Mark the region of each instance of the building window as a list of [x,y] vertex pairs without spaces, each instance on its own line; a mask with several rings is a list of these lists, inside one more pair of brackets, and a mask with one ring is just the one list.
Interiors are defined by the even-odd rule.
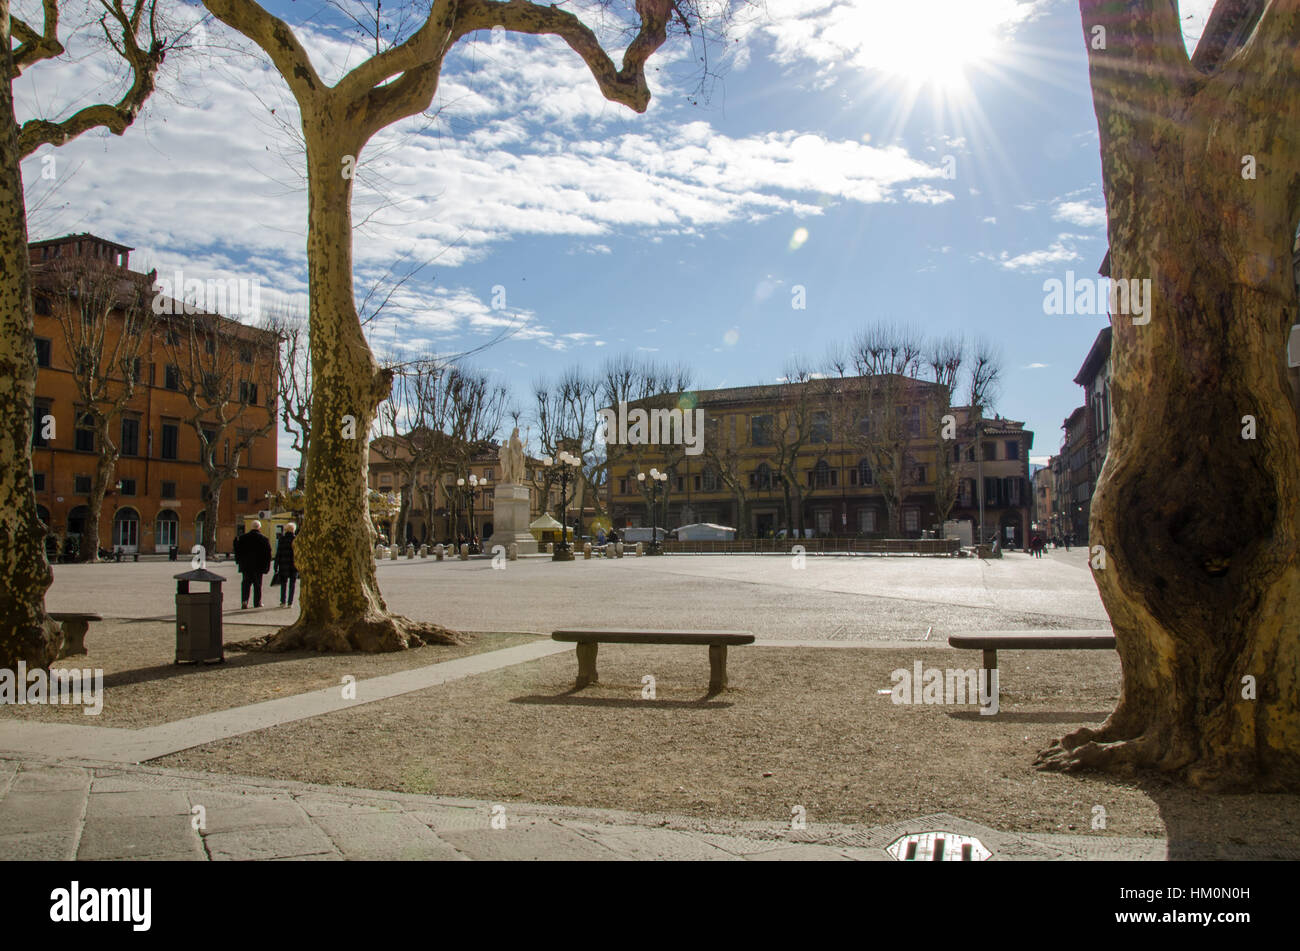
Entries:
[[155,548],[169,548],[178,545],[178,515],[174,512],[169,510],[159,513],[156,521],[155,534]]
[[162,435],[161,458],[165,460],[178,460],[179,424],[163,422],[162,427]]
[[137,456],[139,452],[139,420],[131,417],[123,417],[121,421],[121,437],[120,454],[126,456]]
[[861,486],[869,486],[874,484],[874,475],[871,467],[869,463],[866,459],[861,459],[855,471],[857,479],[857,484]]
[[119,491],[122,496],[135,496],[137,493],[137,483],[135,479],[124,479],[119,480]]
[[713,469],[709,468],[703,471],[703,491],[717,491],[719,487],[719,481],[717,473]]
[[165,389],[176,391],[180,389],[180,377],[178,365],[168,363],[165,367],[164,382]]
[[236,488],[236,501],[242,503],[247,503],[249,500],[249,490],[247,486],[240,486]]
[[761,463],[752,475],[752,485],[761,490],[767,490],[772,488],[772,473],[770,467],[765,463]]
[[919,531],[919,509],[912,507],[903,509],[903,526],[905,531],[910,532],[915,532]]
[[864,534],[876,532],[876,522],[877,514],[874,509],[860,509],[858,515],[858,523],[859,531]]
[[36,354],[37,363],[39,367],[49,367],[51,364],[51,340],[46,338],[39,337],[35,338]]
[[830,443],[832,439],[831,417],[829,411],[816,411],[812,415],[810,438],[812,443]]
[[45,403],[37,403],[34,407],[32,447],[48,447],[48,441],[44,435],[46,425],[45,417],[51,414],[51,407]]
[[[39,316],[52,316],[52,311],[50,303],[48,299],[42,295],[36,295],[33,302],[35,314]],[[43,258],[45,252],[48,252],[48,248],[43,250]]]
[[1008,460],[1019,460],[1019,442],[1016,440],[1007,440],[1005,443],[1006,456],[1004,457]]
[[809,474],[809,485],[814,488],[825,488],[837,485],[837,474],[824,459],[818,461]]
[[40,492],[45,490],[45,472],[33,472],[34,487],[35,491]]
[[996,443],[992,442],[985,442],[983,445],[983,459],[987,461],[997,460]]
[[210,485],[205,484],[200,487],[200,496],[202,501],[206,502],[211,498],[212,494]]
[[162,499],[176,499],[176,481],[160,481],[160,491]]
[[77,426],[74,433],[74,447],[77,452],[95,452],[95,444],[94,418],[89,414],[84,414],[79,417]]
[[258,404],[258,384],[246,381],[240,381],[239,396],[240,402],[251,406]]
[[217,437],[215,430],[203,428],[200,443],[200,448],[199,461],[204,462],[210,452],[215,464],[215,445]]
[[241,346],[239,349],[239,361],[246,364],[253,364],[253,352],[251,347],[247,346]]
[[758,415],[751,417],[751,443],[755,446],[771,446],[773,442],[773,415]]
[[139,356],[133,359],[132,374],[132,381],[137,384],[142,382],[143,377],[142,370],[142,360]]
[[81,495],[89,495],[91,491],[91,478],[86,475],[74,475],[74,494]]

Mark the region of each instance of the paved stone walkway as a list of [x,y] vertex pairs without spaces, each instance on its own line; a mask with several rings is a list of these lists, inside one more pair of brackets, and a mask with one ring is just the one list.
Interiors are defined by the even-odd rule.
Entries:
[[893,861],[884,849],[903,833],[939,829],[978,836],[998,860],[1165,859],[1164,840],[1095,836],[1011,835],[951,816],[934,815],[876,828],[809,824],[799,831],[755,823],[712,825],[695,819],[422,796],[87,761],[0,757],[0,858],[14,860],[562,860]]

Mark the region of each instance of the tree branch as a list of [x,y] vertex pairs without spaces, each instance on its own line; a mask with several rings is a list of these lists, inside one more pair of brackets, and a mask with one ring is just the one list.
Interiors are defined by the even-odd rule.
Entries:
[[277,70],[288,84],[298,103],[304,110],[327,93],[330,89],[319,77],[308,54],[288,24],[269,13],[253,0],[203,0],[204,5],[214,16],[254,42],[270,57]]
[[636,8],[641,20],[640,30],[624,52],[622,67],[617,69],[592,30],[576,16],[555,6],[544,6],[524,0],[462,0],[456,20],[454,38],[458,39],[474,31],[500,26],[509,31],[537,35],[554,35],[560,37],[584,60],[603,94],[608,100],[625,105],[639,113],[645,112],[651,98],[644,67],[650,56],[666,41],[668,23],[673,11],[672,0],[637,0]]
[[[123,0],[101,0],[102,5],[119,25],[121,45],[114,41],[106,23],[104,29],[115,49],[132,68],[132,85],[115,105],[101,103],[85,107],[62,122],[34,118],[22,124],[18,137],[20,156],[26,157],[43,145],[59,146],[94,128],[103,127],[115,135],[122,135],[133,122],[154,90],[156,75],[165,57],[168,44],[156,35],[152,13],[150,19],[148,50],[142,49],[137,39],[145,0],[139,0],[129,16],[123,8]],[[47,0],[47,7],[58,0]],[[148,0],[152,10],[153,0]]]
[[19,39],[20,45],[12,52],[15,75],[19,75],[27,66],[39,61],[56,57],[64,52],[64,48],[58,38],[59,11],[58,0],[43,0],[43,9],[44,19],[42,32],[38,33],[19,18],[11,14],[10,19],[11,35]]

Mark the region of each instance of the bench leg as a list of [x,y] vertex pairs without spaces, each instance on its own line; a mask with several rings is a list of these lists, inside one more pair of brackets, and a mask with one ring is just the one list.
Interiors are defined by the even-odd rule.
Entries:
[[84,644],[84,639],[88,630],[89,622],[81,620],[66,620],[60,623],[63,636],[63,645],[59,653],[60,658],[75,655],[83,655],[89,653]]
[[989,705],[981,708],[981,714],[990,715],[996,715],[999,708],[999,680],[997,656],[997,650],[984,649],[983,654],[983,666],[985,673],[981,673],[981,680],[988,686],[980,688],[986,691],[989,698]]
[[710,692],[718,692],[726,688],[727,684],[726,665],[727,649],[726,645],[710,645],[708,649],[710,662],[710,679],[709,688]]
[[594,642],[590,643],[577,643],[576,648],[579,670],[576,686],[582,688],[597,682],[598,678],[596,664],[599,643]]

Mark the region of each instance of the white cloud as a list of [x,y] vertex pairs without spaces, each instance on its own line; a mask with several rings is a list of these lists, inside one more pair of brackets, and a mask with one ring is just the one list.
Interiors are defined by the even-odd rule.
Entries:
[[[1062,234],[1046,248],[1012,256],[1004,250],[995,260],[1003,269],[1015,271],[1036,271],[1046,269],[1052,265],[1081,259],[1081,254],[1071,245],[1081,236]],[[991,259],[989,255],[979,255],[986,259]]]
[[1053,213],[1053,219],[1084,227],[1104,227],[1106,223],[1106,212],[1104,206],[1084,201],[1061,201],[1056,206]]

